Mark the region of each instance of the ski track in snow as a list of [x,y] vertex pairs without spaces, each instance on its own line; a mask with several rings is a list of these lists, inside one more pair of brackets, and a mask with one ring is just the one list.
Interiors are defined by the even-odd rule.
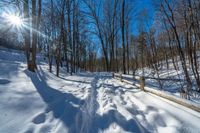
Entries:
[[[122,133],[126,132],[137,133],[200,133],[200,114],[196,112],[151,94],[140,91],[136,86],[128,85],[112,78],[110,73],[81,73],[73,76],[67,75],[61,68],[61,74],[60,78],[56,77],[54,73],[49,73],[47,64],[43,63],[39,64],[37,73],[32,73],[26,70],[26,64],[19,58],[20,54],[13,54],[13,58],[7,55],[11,54],[4,52],[0,54],[0,107],[0,133],[82,133]],[[18,62],[13,62],[16,57]],[[6,55],[10,58],[6,61]],[[1,57],[3,53],[3,59]]]

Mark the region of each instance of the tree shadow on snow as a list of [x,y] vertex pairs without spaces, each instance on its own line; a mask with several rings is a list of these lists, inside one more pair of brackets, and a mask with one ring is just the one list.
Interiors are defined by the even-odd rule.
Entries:
[[[99,130],[104,131],[104,130],[109,128],[112,124],[115,124],[119,126],[125,131],[127,132],[138,133],[148,133],[148,131],[135,119],[126,120],[126,118],[116,110],[110,110],[110,111],[102,116],[98,115],[96,116],[92,126],[93,128],[91,130],[92,133],[97,133]],[[113,128],[114,129],[115,129],[114,125]]]
[[[136,119],[134,119],[126,120],[126,118],[116,110],[111,110],[107,113],[102,115],[102,116],[96,113],[98,108],[99,108],[99,105],[96,98],[97,96],[97,89],[99,88],[97,85],[98,78],[96,78],[92,81],[91,86],[91,92],[88,97],[84,100],[82,100],[69,93],[64,93],[60,91],[49,86],[46,82],[45,75],[43,71],[42,71],[35,73],[30,72],[26,70],[25,72],[30,79],[40,95],[44,102],[48,105],[44,113],[47,113],[52,111],[53,113],[54,118],[60,119],[65,125],[68,129],[68,133],[82,133],[80,132],[89,133],[96,133],[100,131],[103,131],[110,127],[110,125],[114,124],[114,123],[121,127],[124,131],[141,133],[139,132],[147,133],[148,131],[138,123]],[[41,118],[35,118],[33,119],[33,123],[38,124],[45,122],[45,118],[42,113],[38,116]],[[42,118],[44,119],[39,119]]]
[[90,84],[90,82],[85,81],[81,81],[70,79],[65,78],[60,76],[61,77],[57,77],[66,81],[76,82],[79,83]]
[[73,127],[74,121],[75,123],[75,118],[76,114],[80,111],[79,107],[74,105],[80,105],[84,104],[84,100],[81,100],[77,98],[73,95],[69,93],[64,93],[57,90],[48,86],[45,80],[45,76],[38,73],[33,73],[29,71],[26,70],[25,72],[30,79],[40,95],[44,102],[47,103],[48,107],[46,109],[45,113],[47,113],[51,111],[53,112],[53,116],[56,118],[58,118],[63,121],[63,122],[68,128]]

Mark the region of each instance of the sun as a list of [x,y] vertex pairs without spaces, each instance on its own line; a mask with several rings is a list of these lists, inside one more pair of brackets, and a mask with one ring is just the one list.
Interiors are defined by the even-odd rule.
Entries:
[[10,12],[6,11],[8,12],[3,12],[1,15],[2,18],[4,18],[4,22],[8,24],[10,26],[18,28],[16,29],[21,29],[23,27],[24,23],[23,17],[18,13],[14,13]]
[[20,16],[12,15],[8,15],[7,18],[9,23],[17,27],[21,27],[23,23],[22,18],[21,20]]

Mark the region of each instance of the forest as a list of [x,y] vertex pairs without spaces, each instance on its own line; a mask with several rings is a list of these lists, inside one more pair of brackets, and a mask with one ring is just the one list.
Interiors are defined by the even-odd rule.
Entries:
[[[138,10],[136,5],[137,1],[129,0],[59,0],[61,1],[52,0],[48,1],[44,0],[15,0],[9,1],[3,0],[0,4],[3,10],[4,5],[8,5],[17,10],[17,15],[21,18],[23,22],[18,28],[18,35],[9,31],[2,30],[3,34],[18,40],[17,44],[21,44],[26,52],[28,69],[33,71],[37,68],[36,61],[36,53],[41,52],[45,55],[49,63],[49,69],[51,72],[52,61],[55,60],[57,68],[57,76],[59,76],[59,67],[66,67],[69,73],[76,73],[78,69],[92,71],[100,71],[121,72],[125,74],[133,74],[138,69],[146,67],[150,68],[158,72],[161,67],[165,67],[169,68],[169,64],[172,63],[175,70],[183,69],[184,77],[188,86],[192,86],[191,76],[195,78],[195,85],[200,88],[199,65],[198,56],[200,32],[200,27],[199,22],[200,16],[199,9],[200,2],[197,0],[180,0],[170,1],[166,0],[152,1],[155,12],[153,20],[146,8]],[[137,28],[137,34],[135,35],[132,30],[132,26],[135,21]],[[14,11],[6,11],[8,14]],[[19,35],[22,39],[17,39]]]
[[[0,68],[2,68],[2,72],[0,72],[0,97],[2,88],[6,81],[1,79],[6,74],[10,74],[12,70],[21,71],[13,74],[22,73],[30,78],[36,90],[49,107],[52,103],[47,101],[50,99],[59,96],[63,99],[72,98],[71,101],[77,101],[75,96],[70,96],[62,94],[58,88],[62,88],[61,84],[66,87],[71,81],[70,76],[76,80],[80,80],[78,86],[84,85],[87,81],[91,83],[88,92],[82,93],[90,95],[84,101],[83,110],[90,110],[89,114],[95,117],[90,118],[85,118],[85,114],[77,113],[76,117],[83,118],[75,122],[81,127],[80,130],[69,125],[66,119],[63,121],[69,132],[97,132],[106,130],[106,126],[102,124],[104,120],[103,118],[96,119],[95,115],[90,113],[98,111],[95,108],[97,103],[101,105],[98,100],[94,100],[96,96],[106,93],[105,86],[112,86],[110,89],[118,96],[123,95],[124,101],[130,95],[125,92],[115,91],[121,87],[127,89],[124,84],[131,82],[129,85],[137,86],[138,83],[140,88],[144,88],[142,94],[138,94],[138,97],[146,96],[145,87],[147,92],[155,94],[172,101],[200,112],[200,44],[200,0],[97,0],[0,0],[0,63]],[[130,126],[128,121],[112,120],[124,129],[117,132],[140,132],[142,130],[129,128]],[[63,107],[70,106],[73,110],[73,106],[59,102],[60,107],[51,109],[55,113]],[[154,130],[157,126],[150,124],[150,132],[158,132],[167,131],[158,129]],[[13,51],[9,54],[1,49],[5,49],[18,51],[15,58]],[[44,87],[47,90],[50,97],[47,98],[43,92]],[[200,131],[200,126],[193,124],[195,128],[197,132]],[[181,132],[190,130],[176,127]],[[99,82],[105,89],[101,89],[98,85]],[[89,119],[89,124],[84,126],[84,123]],[[96,128],[92,128],[93,122],[96,123]],[[6,65],[10,60],[13,64],[12,65]],[[172,95],[181,99],[171,98]],[[199,123],[199,117],[194,119]],[[44,79],[47,83],[40,83]],[[1,131],[8,131],[6,127]],[[194,102],[194,108],[193,106],[189,102]],[[15,62],[22,65],[16,66]],[[152,90],[157,90],[162,92],[155,92]],[[113,86],[118,83],[119,87]],[[50,74],[55,75],[55,77],[51,77]],[[69,122],[73,123],[75,118]],[[120,81],[115,79],[115,75]],[[67,80],[65,85],[63,80]],[[145,82],[142,87],[141,82]],[[172,109],[174,114],[176,109]],[[148,125],[144,132],[148,130]],[[145,105],[150,104],[146,101]],[[162,94],[167,92],[166,96]],[[61,83],[56,86],[57,82]],[[25,59],[21,59],[24,55]],[[139,99],[135,98],[136,102]],[[158,105],[159,110],[161,105]],[[129,109],[125,108],[126,112]],[[88,79],[92,77],[95,79]],[[124,122],[127,126],[122,124]],[[119,83],[121,81],[123,85]],[[170,126],[166,124],[166,127]],[[9,68],[4,67],[9,66]]]

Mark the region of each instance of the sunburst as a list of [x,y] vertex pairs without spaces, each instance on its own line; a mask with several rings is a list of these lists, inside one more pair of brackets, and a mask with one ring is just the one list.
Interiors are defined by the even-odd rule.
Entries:
[[7,15],[7,19],[9,23],[10,24],[19,28],[20,27],[23,25],[23,22],[20,16],[14,15]]

